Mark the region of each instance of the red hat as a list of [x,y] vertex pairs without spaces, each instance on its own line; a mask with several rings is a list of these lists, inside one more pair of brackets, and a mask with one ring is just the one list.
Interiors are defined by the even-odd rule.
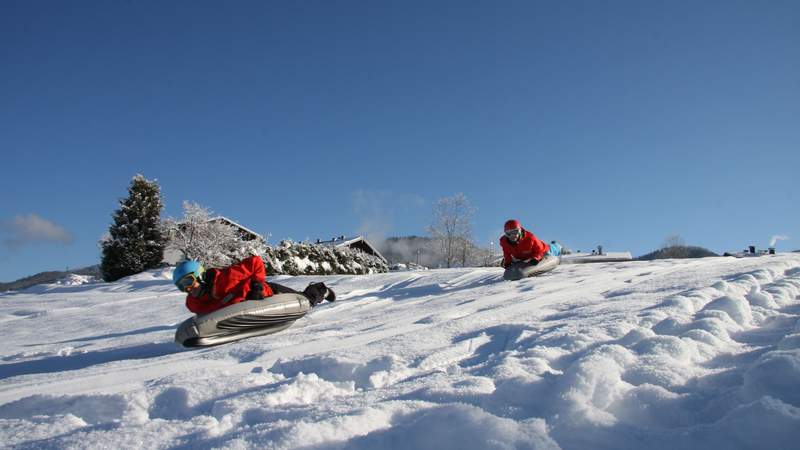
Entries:
[[506,221],[504,227],[504,231],[507,231],[513,229],[522,229],[521,225],[519,221],[515,219],[511,219]]

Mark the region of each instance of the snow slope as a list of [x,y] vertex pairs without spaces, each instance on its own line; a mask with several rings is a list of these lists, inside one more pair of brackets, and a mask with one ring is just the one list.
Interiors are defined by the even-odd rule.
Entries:
[[109,284],[51,285],[0,295],[0,447],[35,448],[498,449],[549,449],[798,448],[800,428],[800,254],[741,259],[725,258],[568,265],[541,277],[515,282],[502,281],[500,268],[416,271],[365,276],[281,277],[275,280],[299,289],[320,277],[340,293],[337,303],[321,305],[285,332],[213,348],[186,350],[171,343],[175,326],[188,316],[167,271],[152,271]]

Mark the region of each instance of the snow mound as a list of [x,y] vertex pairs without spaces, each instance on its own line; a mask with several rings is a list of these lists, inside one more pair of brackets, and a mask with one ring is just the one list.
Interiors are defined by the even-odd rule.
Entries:
[[[708,303],[700,313],[706,313],[719,311],[724,313],[736,323],[743,326],[749,325],[752,320],[752,313],[749,302],[744,297],[738,296],[723,296]],[[715,314],[703,314],[713,317],[720,317]]]
[[766,396],[783,401],[796,407],[800,407],[800,389],[798,389],[797,382],[800,378],[800,349],[770,351],[763,355],[751,366],[745,371],[743,391],[750,398],[756,399]]
[[55,284],[59,286],[78,286],[91,283],[95,283],[97,281],[95,277],[91,276],[79,275],[75,274],[71,274],[57,281]]
[[512,449],[531,450],[560,449],[559,445],[548,435],[545,422],[540,419],[531,419],[519,422],[492,415],[479,408],[462,404],[452,404],[427,408],[394,417],[389,427],[352,440],[348,443],[347,448],[358,450],[387,449],[405,450],[410,448],[421,449],[451,448],[456,449]]

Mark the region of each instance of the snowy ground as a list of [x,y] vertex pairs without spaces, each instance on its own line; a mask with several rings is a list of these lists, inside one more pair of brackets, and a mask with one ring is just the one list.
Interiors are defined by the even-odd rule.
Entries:
[[283,277],[276,280],[297,288],[321,278],[339,291],[340,301],[320,306],[283,333],[207,349],[184,350],[172,343],[175,325],[189,316],[166,271],[149,272],[111,284],[39,286],[23,292],[0,294],[0,446],[19,448],[69,448],[462,449],[551,448],[578,449],[799,448],[800,421],[800,254],[741,259],[728,258],[566,265],[542,277],[515,282],[502,282],[500,269],[457,269],[394,273],[373,276]]

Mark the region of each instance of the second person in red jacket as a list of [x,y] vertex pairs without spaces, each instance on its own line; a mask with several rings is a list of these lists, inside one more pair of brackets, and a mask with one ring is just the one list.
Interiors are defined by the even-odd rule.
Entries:
[[561,251],[561,247],[558,243],[549,244],[539,239],[532,233],[524,229],[518,220],[512,219],[505,222],[504,227],[504,234],[500,239],[500,244],[503,251],[503,256],[502,267],[508,267],[512,262],[523,261],[529,262],[536,265],[545,255],[560,256]]

